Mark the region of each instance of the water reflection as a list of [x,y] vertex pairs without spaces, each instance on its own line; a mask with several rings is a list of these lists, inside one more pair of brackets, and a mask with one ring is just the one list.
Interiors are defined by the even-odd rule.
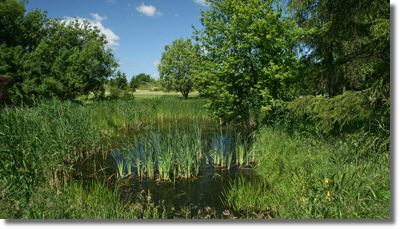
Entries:
[[[160,205],[164,200],[163,204],[178,211],[185,206],[192,206],[191,215],[193,216],[197,213],[197,209],[202,209],[210,207],[218,212],[224,211],[225,209],[223,196],[221,194],[224,190],[228,189],[238,176],[251,180],[257,179],[253,173],[252,169],[245,159],[238,165],[238,154],[239,144],[244,150],[248,151],[249,145],[248,139],[242,139],[238,138],[236,133],[224,130],[215,125],[206,125],[202,122],[201,137],[193,135],[192,138],[184,139],[175,139],[178,146],[171,144],[163,145],[166,141],[170,141],[180,136],[171,134],[171,129],[179,122],[171,123],[162,122],[162,126],[158,125],[153,126],[157,131],[151,133],[147,132],[138,137],[142,140],[136,142],[133,148],[128,151],[124,151],[117,149],[109,160],[113,168],[118,171],[118,163],[123,165],[123,170],[119,179],[114,179],[114,185],[118,185],[121,191],[127,194],[125,196],[141,194],[142,196],[150,194],[155,204]],[[185,163],[185,160],[181,158],[175,159],[169,171],[169,179],[162,179],[159,168],[165,157],[161,157],[165,150],[169,150],[172,146],[176,150],[182,146],[180,140],[185,142],[193,148],[197,147],[197,143],[189,144],[200,139],[201,151],[201,165],[196,172],[194,168],[189,176],[180,176],[173,170],[179,166],[184,166],[178,163]],[[149,157],[154,166],[154,174],[149,176],[149,172],[146,164]],[[182,122],[178,125],[193,125],[193,122]],[[176,151],[172,151],[166,155],[175,156]],[[182,132],[184,136],[190,133]],[[170,137],[164,137],[169,133]]]

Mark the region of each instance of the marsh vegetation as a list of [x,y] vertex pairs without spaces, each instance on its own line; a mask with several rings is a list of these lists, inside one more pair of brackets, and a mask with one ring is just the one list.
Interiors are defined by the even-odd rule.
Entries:
[[150,99],[110,102],[97,102],[87,105],[60,101],[55,99],[39,102],[33,107],[7,108],[1,113],[2,127],[1,133],[2,155],[2,195],[8,198],[2,198],[2,218],[318,218],[385,218],[389,217],[390,183],[389,153],[368,155],[360,151],[361,146],[340,137],[324,138],[297,132],[288,133],[282,125],[270,126],[255,130],[247,125],[247,129],[241,129],[242,125],[223,125],[207,117],[203,106],[206,100],[197,98],[185,100],[176,96],[166,96]]

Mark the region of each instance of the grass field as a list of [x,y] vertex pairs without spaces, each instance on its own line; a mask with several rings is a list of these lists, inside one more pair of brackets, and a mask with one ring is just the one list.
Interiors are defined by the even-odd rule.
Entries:
[[[158,96],[167,95],[176,95],[181,96],[183,97],[181,93],[177,92],[165,92],[159,91],[141,90],[136,90],[136,92],[132,94],[138,99],[149,98],[154,98]],[[197,97],[200,94],[197,92],[193,92],[189,93],[189,98]]]

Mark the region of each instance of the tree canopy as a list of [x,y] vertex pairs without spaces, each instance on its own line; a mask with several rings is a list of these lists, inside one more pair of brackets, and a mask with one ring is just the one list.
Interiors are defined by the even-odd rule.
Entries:
[[380,98],[387,97],[389,92],[390,70],[390,2],[386,0],[376,0],[372,1],[362,0],[318,0],[310,1],[290,0],[287,4],[299,26],[310,32],[299,41],[309,51],[302,57],[308,65],[307,80],[309,84],[309,89],[317,93],[328,94],[330,98],[347,90],[363,90],[380,87],[379,92],[374,90]]
[[151,76],[149,74],[141,73],[139,74],[135,77],[137,81],[143,84],[143,83],[147,83],[151,81]]
[[201,12],[200,22],[204,28],[200,30],[195,30],[196,40],[200,42],[204,51],[203,59],[208,67],[204,69],[198,78],[199,87],[210,98],[206,108],[212,111],[213,116],[221,118],[226,122],[247,120],[250,114],[249,109],[259,104],[261,95],[266,95],[274,97],[282,96],[293,91],[296,87],[298,74],[298,60],[292,51],[295,47],[300,31],[293,20],[286,20],[282,15],[282,9],[278,6],[274,10],[273,1],[245,0],[207,0],[211,9]]
[[118,65],[111,50],[104,47],[107,42],[105,35],[101,34],[99,29],[93,26],[87,21],[81,22],[77,20],[73,22],[68,22],[61,19],[53,19],[47,18],[46,13],[36,9],[26,13],[23,4],[8,0],[1,3],[0,17],[8,19],[0,21],[1,39],[2,43],[0,47],[0,74],[12,80],[8,92],[13,102],[17,103],[37,97],[50,97],[54,96],[64,99],[74,99],[78,96],[91,93],[100,94],[104,93],[103,85],[106,79],[113,74]]
[[195,77],[198,72],[198,66],[199,62],[198,60],[199,56],[196,47],[192,43],[190,39],[185,40],[182,38],[173,41],[171,45],[166,45],[165,50],[162,54],[162,57],[158,66],[158,70],[160,75],[160,81],[162,86],[167,90],[173,90],[181,92],[184,98],[188,97],[189,92],[193,90]]

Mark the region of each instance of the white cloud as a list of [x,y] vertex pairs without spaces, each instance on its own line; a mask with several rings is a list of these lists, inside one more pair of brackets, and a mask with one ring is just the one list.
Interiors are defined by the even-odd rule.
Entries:
[[100,22],[105,19],[108,19],[107,16],[102,17],[98,15],[98,13],[95,14],[91,13],[90,14],[94,19],[95,21],[99,21]]
[[179,15],[178,14],[174,14],[175,17],[179,17]]
[[154,77],[158,77],[158,73],[154,73],[150,76]]
[[154,67],[158,67],[159,63],[160,65],[160,60],[157,60],[152,63],[150,64],[153,65]]
[[91,16],[95,19],[91,20],[86,18],[82,18],[78,17],[74,18],[66,16],[64,16],[64,21],[68,22],[67,23],[67,24],[72,22],[78,19],[79,23],[81,23],[85,20],[88,20],[91,24],[93,26],[97,26],[101,33],[105,35],[108,42],[108,43],[105,45],[114,50],[118,49],[119,44],[118,40],[121,39],[116,35],[115,35],[113,31],[108,28],[106,28],[102,25],[101,21],[108,18],[106,16],[102,17],[97,14],[92,14],[91,12]]
[[114,3],[116,4],[117,2],[114,0],[107,0],[107,3],[111,3],[109,2]]
[[136,9],[137,11],[142,13],[147,16],[152,17],[156,16],[160,16],[164,15],[159,11],[156,11],[156,8],[150,4],[149,6],[144,5],[143,1],[142,4],[142,5],[138,7],[136,7]]
[[196,3],[204,6],[208,6],[207,5],[205,1],[206,0],[192,0]]
[[160,60],[157,60],[153,62],[152,63],[148,61],[146,61],[146,63],[155,67],[158,67],[159,63],[160,65]]
[[137,63],[133,62],[131,62],[127,65],[132,66],[137,66]]

